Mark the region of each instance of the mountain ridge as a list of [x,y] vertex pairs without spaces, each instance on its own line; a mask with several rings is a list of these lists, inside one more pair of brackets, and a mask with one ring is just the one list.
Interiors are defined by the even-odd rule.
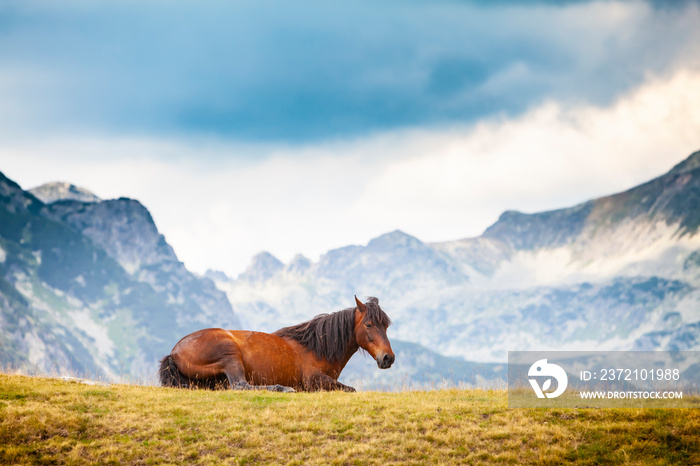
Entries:
[[32,194],[44,203],[49,204],[62,200],[72,200],[89,203],[102,201],[101,199],[88,190],[66,182],[50,182],[28,190],[28,192]]
[[688,157],[673,167],[667,174],[679,174],[690,171],[700,168],[700,150],[693,153]]
[[158,358],[167,353],[180,337],[209,323],[237,327],[239,323],[225,295],[216,288],[211,280],[197,277],[187,271],[157,229],[150,214],[140,203],[126,198],[94,202],[56,199],[48,205],[0,173],[0,286],[0,362],[6,365],[45,372],[100,374],[111,379],[152,372]]
[[[666,220],[668,224],[679,221],[684,234],[694,235],[700,225],[700,175],[697,171],[700,167],[700,151],[697,151],[676,165],[668,172],[646,182],[623,191],[584,202],[572,207],[530,214],[513,211],[505,211],[496,223],[486,229],[482,237],[501,239],[516,249],[532,249],[544,244],[564,245],[579,235],[593,221],[599,226],[613,226],[619,219],[649,215],[650,220]],[[552,224],[569,224],[570,229],[562,232],[555,238],[541,238],[548,232],[557,230]],[[657,191],[663,196],[653,196]],[[527,238],[521,237],[527,233]]]
[[3,362],[42,369],[80,367],[118,380],[118,368],[127,368],[129,374],[152,372],[157,358],[167,353],[178,338],[198,328],[215,326],[270,331],[353,305],[352,297],[377,296],[394,323],[388,333],[402,351],[394,372],[369,371],[370,363],[353,362],[342,377],[369,376],[373,382],[390,384],[394,375],[427,381],[425,373],[456,370],[468,375],[473,360],[484,364],[490,374],[506,360],[507,350],[549,349],[656,350],[700,350],[700,191],[700,150],[674,166],[669,172],[627,190],[562,209],[529,214],[506,210],[480,237],[429,243],[396,229],[362,244],[329,250],[316,261],[298,255],[286,265],[265,251],[254,257],[247,271],[234,279],[210,270],[205,277],[196,277],[179,261],[144,205],[127,198],[89,202],[58,198],[48,205],[0,173],[0,343]]
[[217,280],[217,286],[226,292],[244,322],[262,330],[271,327],[271,322],[292,323],[330,309],[340,309],[351,294],[379,296],[396,325],[390,331],[397,339],[418,343],[445,355],[478,361],[504,361],[508,349],[582,349],[594,347],[605,349],[700,349],[700,293],[696,285],[700,277],[700,236],[697,231],[700,220],[700,152],[695,152],[664,174],[622,192],[586,201],[569,208],[531,214],[507,211],[479,237],[427,244],[396,230],[359,245],[330,250],[315,262],[310,262],[303,275],[291,273],[285,267],[254,287],[237,280]]

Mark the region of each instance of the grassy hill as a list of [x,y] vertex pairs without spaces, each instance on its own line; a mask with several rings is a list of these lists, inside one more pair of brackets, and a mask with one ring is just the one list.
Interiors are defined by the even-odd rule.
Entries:
[[565,462],[584,464],[700,464],[700,409],[508,409],[506,392],[477,390],[334,393],[209,392],[126,385],[90,386],[53,379],[0,374],[0,464],[244,464],[265,463],[288,464],[346,464],[467,463],[558,464]]

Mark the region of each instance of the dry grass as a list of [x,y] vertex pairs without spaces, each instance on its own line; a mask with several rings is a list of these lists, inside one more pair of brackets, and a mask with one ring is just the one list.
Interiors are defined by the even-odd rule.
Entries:
[[124,385],[96,387],[43,378],[0,374],[0,463],[7,464],[166,464],[181,463],[204,464],[392,464],[499,463],[522,464],[700,464],[700,409],[508,409],[506,391],[451,390],[403,392],[315,393],[282,394],[265,392],[211,392]]

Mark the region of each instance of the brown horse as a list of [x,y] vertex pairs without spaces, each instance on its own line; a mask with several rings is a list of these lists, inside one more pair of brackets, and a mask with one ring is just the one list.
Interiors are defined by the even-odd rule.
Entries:
[[330,314],[319,315],[307,322],[278,330],[272,334],[240,330],[204,329],[186,336],[175,345],[170,354],[161,360],[159,375],[162,386],[186,387],[246,389],[264,389],[276,391],[356,390],[337,381],[341,372],[353,354],[361,348],[371,354],[380,369],[388,369],[396,359],[385,331],[392,322],[380,307],[376,298],[369,298],[365,305],[355,297],[357,307]]

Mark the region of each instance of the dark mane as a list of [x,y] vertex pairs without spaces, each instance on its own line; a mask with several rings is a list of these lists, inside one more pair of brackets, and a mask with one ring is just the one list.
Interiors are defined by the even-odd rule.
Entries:
[[374,325],[382,327],[386,329],[392,324],[391,320],[385,312],[381,308],[378,303],[378,299],[374,297],[369,297],[365,303],[367,310],[367,314],[365,317],[364,321],[368,321]]
[[[274,334],[281,337],[295,340],[314,353],[317,357],[326,359],[332,362],[339,362],[346,356],[349,343],[354,337],[354,307],[330,314],[321,314],[306,322],[277,330]],[[369,298],[366,304],[367,314],[364,321],[369,321],[374,325],[388,327],[392,322],[379,306],[377,298]]]

